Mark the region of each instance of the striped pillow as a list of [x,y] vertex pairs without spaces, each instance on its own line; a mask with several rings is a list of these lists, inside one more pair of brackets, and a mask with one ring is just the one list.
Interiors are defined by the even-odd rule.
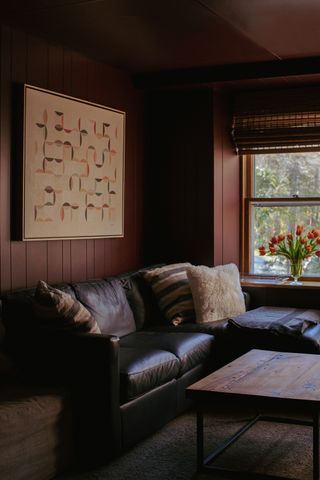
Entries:
[[186,271],[187,267],[192,265],[189,263],[177,263],[154,269],[144,272],[143,276],[151,286],[156,297],[160,308],[167,320],[174,325],[189,321],[194,321],[195,315],[193,300]]
[[34,312],[36,316],[41,322],[41,326],[46,328],[58,330],[72,330],[89,333],[101,333],[96,321],[82,303],[67,293],[47,285],[44,281],[40,280],[35,291],[34,302]]

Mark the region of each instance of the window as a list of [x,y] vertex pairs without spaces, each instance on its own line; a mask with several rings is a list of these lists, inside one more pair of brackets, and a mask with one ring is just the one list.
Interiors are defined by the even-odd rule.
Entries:
[[[244,259],[243,270],[255,274],[288,274],[288,266],[286,260],[280,256],[260,256],[258,249],[263,243],[268,249],[268,242],[273,235],[284,234],[295,230],[297,224],[303,224],[307,229],[320,228],[320,152],[271,153],[243,156],[244,176],[247,184],[244,188],[243,217],[243,255]],[[320,276],[320,260],[314,256],[304,262],[304,276]]]
[[[308,87],[277,90],[236,92],[233,101],[233,116],[231,132],[236,152],[243,158],[243,200],[242,271],[258,274],[288,274],[286,258],[278,256],[260,256],[258,249],[262,243],[267,249],[271,236],[288,233],[295,230],[297,224],[303,224],[307,230],[315,228],[320,230],[320,87]],[[320,278],[320,260],[313,256],[305,260],[304,275]]]

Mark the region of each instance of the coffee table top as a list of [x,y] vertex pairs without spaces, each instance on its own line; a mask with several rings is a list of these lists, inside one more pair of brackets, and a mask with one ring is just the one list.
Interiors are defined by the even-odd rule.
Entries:
[[320,355],[312,354],[293,353],[258,350],[254,349],[221,368],[187,388],[188,397],[200,400],[230,400],[230,397],[247,400],[271,399],[282,403],[295,402],[307,405],[313,404],[320,407]]

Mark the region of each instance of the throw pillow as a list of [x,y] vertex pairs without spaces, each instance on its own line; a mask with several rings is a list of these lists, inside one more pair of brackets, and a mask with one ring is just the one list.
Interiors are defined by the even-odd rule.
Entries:
[[41,320],[41,326],[48,328],[58,329],[73,330],[89,333],[101,333],[99,328],[95,320],[88,310],[76,299],[69,294],[60,290],[47,285],[44,281],[40,280],[35,291],[34,304],[34,312],[37,318]]
[[193,297],[195,307],[197,323],[202,323],[214,321],[237,315],[245,312],[245,303],[243,294],[241,290],[239,271],[235,264],[228,264],[211,268],[204,266],[191,266],[187,268],[187,273]]
[[151,286],[154,293],[157,299],[160,309],[168,321],[174,325],[189,321],[194,321],[195,314],[192,296],[186,270],[192,264],[188,263],[177,263],[168,265],[150,270],[142,273],[144,279],[146,279]]

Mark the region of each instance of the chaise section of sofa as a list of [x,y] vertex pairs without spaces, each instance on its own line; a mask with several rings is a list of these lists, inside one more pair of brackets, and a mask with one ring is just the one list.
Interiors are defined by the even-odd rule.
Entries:
[[64,389],[52,388],[41,388],[37,386],[27,386],[17,382],[1,386],[0,395],[0,476],[1,480],[39,480],[50,479],[72,466],[73,449],[72,434],[72,415],[70,398]]
[[283,351],[320,354],[320,310],[289,307],[280,307],[262,306],[238,316],[228,320],[228,328],[231,334],[237,338],[242,346],[247,351],[253,348],[266,349],[272,349],[276,351]]
[[70,467],[73,463],[72,418],[72,411],[70,393],[68,389],[54,385],[42,386],[38,383],[29,382],[21,373],[7,351],[3,325],[0,318],[0,476],[1,480],[41,480],[50,479]]

